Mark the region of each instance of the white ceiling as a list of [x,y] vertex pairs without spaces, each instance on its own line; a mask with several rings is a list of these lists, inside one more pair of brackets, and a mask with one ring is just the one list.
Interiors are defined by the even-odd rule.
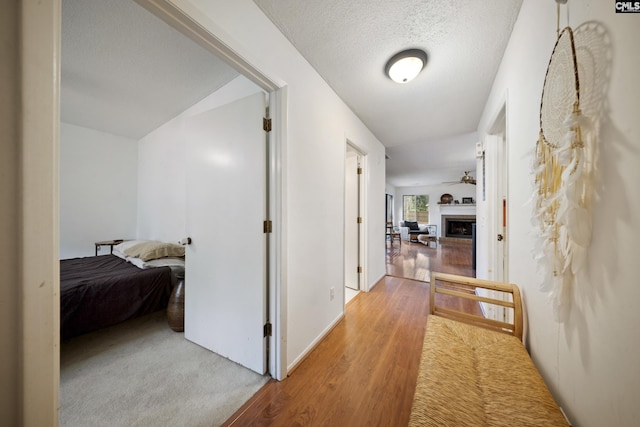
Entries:
[[156,17],[131,0],[62,0],[61,121],[135,139],[139,139],[238,76],[237,72],[215,56]]
[[[468,136],[475,131],[523,0],[334,0],[312,1],[288,0],[253,0],[388,149],[387,183],[397,186],[410,186],[459,179],[464,170],[475,170],[475,137]],[[405,85],[396,84],[384,75],[386,61],[396,53],[409,48],[421,48],[429,54],[428,65],[415,80]],[[469,146],[463,145],[465,139],[470,140]]]
[[[340,0],[309,1],[291,0],[253,0],[265,13],[337,93],[387,148],[387,182],[395,186],[427,185],[460,179],[464,170],[475,170],[475,132],[496,72],[523,0]],[[235,78],[238,73],[209,52],[149,13],[132,0],[62,0],[61,121],[136,139],[140,138]],[[426,69],[413,81],[404,85],[394,83],[384,75],[384,66],[389,57],[406,48],[422,48],[430,55]]]
[[390,147],[386,150],[388,158],[386,162],[387,182],[392,185],[399,187],[430,185],[437,185],[447,182],[460,181],[464,171],[471,171],[475,178],[476,161],[475,156],[475,145],[478,136],[475,132],[466,134],[437,140],[427,143],[417,143]]

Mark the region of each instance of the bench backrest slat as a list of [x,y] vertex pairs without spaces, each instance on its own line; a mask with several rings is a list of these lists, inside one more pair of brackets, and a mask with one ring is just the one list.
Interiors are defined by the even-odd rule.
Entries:
[[[523,333],[523,318],[521,296],[517,285],[436,272],[432,272],[430,286],[430,314],[438,315],[493,330],[513,335],[522,341]],[[500,306],[513,309],[513,323],[504,322],[487,318],[452,308],[450,304],[446,307],[438,305],[439,299],[435,298],[437,294]],[[476,294],[476,289],[481,289],[501,292],[509,296],[511,301]]]

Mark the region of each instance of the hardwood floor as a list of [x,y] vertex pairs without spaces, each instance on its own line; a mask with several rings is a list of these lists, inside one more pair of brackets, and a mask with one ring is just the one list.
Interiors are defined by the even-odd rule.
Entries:
[[[348,304],[345,316],[288,378],[280,382],[271,380],[222,426],[403,426],[408,424],[416,381],[428,311],[428,283],[387,275],[368,293],[362,292]],[[435,268],[448,273],[472,275],[470,248],[457,246],[429,248],[421,244],[403,242],[401,250],[397,244],[387,249],[388,268],[395,274],[409,274],[413,277],[428,277],[423,271]]]
[[445,273],[456,274],[475,278],[475,272],[472,268],[472,250],[470,246],[456,244],[438,245],[435,249],[420,243],[403,242],[400,246],[396,241],[392,245],[387,241],[386,262],[386,271],[388,275],[424,281],[429,281],[431,270]]

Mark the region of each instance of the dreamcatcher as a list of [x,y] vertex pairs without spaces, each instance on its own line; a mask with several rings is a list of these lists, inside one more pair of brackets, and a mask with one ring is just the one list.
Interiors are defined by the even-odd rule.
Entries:
[[582,113],[580,101],[580,78],[573,30],[568,26],[560,31],[560,4],[567,1],[558,0],[558,35],[548,66],[541,99],[539,138],[537,142],[533,167],[535,185],[533,221],[538,231],[538,243],[535,249],[535,256],[544,273],[541,287],[551,298],[557,320],[562,321],[568,312],[567,304],[571,289],[575,284],[577,274],[585,264],[588,247],[590,243],[592,223],[590,209],[592,169],[590,154],[593,135],[591,121]]

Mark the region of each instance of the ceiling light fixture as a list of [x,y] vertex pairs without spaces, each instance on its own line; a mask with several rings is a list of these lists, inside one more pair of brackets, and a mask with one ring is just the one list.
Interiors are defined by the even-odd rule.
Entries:
[[394,81],[401,84],[407,83],[415,78],[419,74],[426,64],[427,60],[427,55],[425,51],[418,49],[409,49],[398,53],[389,59],[385,67],[385,74]]

